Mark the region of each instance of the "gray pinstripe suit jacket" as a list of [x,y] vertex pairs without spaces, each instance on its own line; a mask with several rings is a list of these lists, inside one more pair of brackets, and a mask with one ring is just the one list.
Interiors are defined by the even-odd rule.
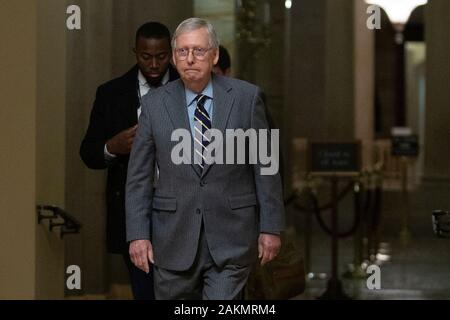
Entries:
[[[178,142],[171,142],[171,135],[174,129],[184,128],[190,131],[183,81],[176,80],[144,97],[142,112],[129,163],[126,190],[126,219],[127,241],[142,239],[151,239],[154,252],[155,266],[174,271],[186,271],[193,263],[196,255],[201,225],[203,220],[207,242],[213,260],[219,266],[230,264],[245,266],[254,262],[257,257],[257,240],[260,232],[270,233],[283,231],[285,224],[281,182],[279,174],[268,176],[260,175],[260,165],[215,164],[207,165],[201,173],[197,164],[187,164],[175,165],[171,160],[171,150]],[[241,128],[245,130],[252,128],[259,129],[268,127],[265,111],[258,87],[240,80],[213,75],[214,110],[212,127],[220,130]],[[157,182],[153,185],[155,161],[159,168],[159,177]]]

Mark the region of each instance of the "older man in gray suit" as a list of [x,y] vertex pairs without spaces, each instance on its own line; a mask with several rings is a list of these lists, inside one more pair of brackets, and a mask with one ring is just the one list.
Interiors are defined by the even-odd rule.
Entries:
[[[232,163],[209,163],[203,156],[212,140],[208,133],[214,129],[224,133],[228,129],[269,129],[258,87],[243,81],[212,75],[212,70],[219,57],[218,42],[214,29],[210,23],[198,18],[190,18],[180,23],[173,37],[173,59],[181,78],[153,92],[144,98],[142,114],[130,157],[126,193],[127,241],[131,242],[129,251],[133,264],[147,272],[151,263],[154,267],[155,293],[157,299],[237,299],[246,283],[252,263],[259,257],[262,265],[275,258],[281,247],[280,233],[284,228],[284,210],[279,173],[263,175],[261,162],[240,164]],[[178,143],[172,140],[172,133],[178,129],[188,129],[193,147],[192,153],[184,156],[200,156],[200,161],[175,163],[172,150]],[[155,183],[155,163],[160,170]],[[251,146],[247,142],[244,147],[248,152]]]

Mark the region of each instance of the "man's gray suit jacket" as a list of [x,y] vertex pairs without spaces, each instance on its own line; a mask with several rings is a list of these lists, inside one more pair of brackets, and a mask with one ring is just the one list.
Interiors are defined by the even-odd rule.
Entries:
[[[192,160],[192,164],[174,164],[171,158],[172,148],[180,142],[171,140],[172,132],[176,129],[183,128],[191,132],[189,123],[184,84],[181,80],[176,80],[144,97],[142,111],[136,136],[133,145],[129,163],[126,190],[126,218],[127,240],[150,239],[153,246],[155,265],[161,268],[176,271],[186,271],[193,263],[196,255],[202,222],[209,249],[214,262],[220,267],[228,264],[246,266],[251,264],[257,259],[257,241],[260,233],[278,233],[284,229],[285,218],[280,175],[261,175],[261,164],[206,164],[203,170]],[[212,127],[224,133],[226,129],[269,129],[259,88],[247,82],[231,78],[212,75],[214,109],[213,107]],[[155,164],[159,167],[159,177],[154,184]],[[191,156],[193,155],[194,143],[192,142]],[[224,150],[224,160],[228,151]],[[246,148],[248,153],[248,142]]]

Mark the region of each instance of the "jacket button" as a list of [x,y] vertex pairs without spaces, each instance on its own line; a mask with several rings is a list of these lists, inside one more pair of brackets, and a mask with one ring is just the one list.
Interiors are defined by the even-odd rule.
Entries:
[[119,191],[118,190],[115,194],[117,195],[115,196],[120,196],[121,192]]
[[203,181],[201,181],[200,184],[201,187],[205,187],[203,186],[207,185],[207,182]]
[[198,207],[196,210],[196,214],[201,214],[201,211]]

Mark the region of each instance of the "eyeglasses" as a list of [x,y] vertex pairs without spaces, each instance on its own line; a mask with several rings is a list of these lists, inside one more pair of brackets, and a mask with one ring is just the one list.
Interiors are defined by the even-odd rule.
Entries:
[[206,48],[208,49],[195,47],[190,49],[186,48],[179,48],[175,50],[176,56],[177,56],[179,60],[184,60],[188,57],[190,52],[192,51],[194,57],[199,60],[204,60],[206,56],[206,53],[212,48]]

